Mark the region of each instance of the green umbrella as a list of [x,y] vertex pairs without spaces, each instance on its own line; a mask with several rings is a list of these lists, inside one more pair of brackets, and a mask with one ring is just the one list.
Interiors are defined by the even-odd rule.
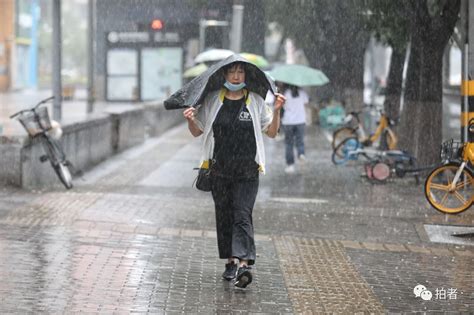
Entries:
[[251,53],[249,53],[243,52],[245,53],[240,53],[240,55],[258,67],[263,68],[265,68],[269,66],[269,63],[263,56]]
[[184,73],[183,76],[185,78],[193,78],[198,76],[207,70],[208,68],[209,67],[202,63],[200,64],[199,64],[187,69]]
[[323,72],[317,69],[312,68],[307,66],[294,64],[289,64],[276,67],[267,73],[276,81],[293,85],[301,87],[304,86],[321,86],[326,84],[330,81]]

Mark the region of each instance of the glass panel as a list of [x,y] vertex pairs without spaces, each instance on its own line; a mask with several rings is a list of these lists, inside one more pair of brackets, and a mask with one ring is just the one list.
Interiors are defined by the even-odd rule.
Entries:
[[130,49],[113,49],[108,51],[107,66],[107,71],[109,75],[130,75],[137,74],[137,51]]
[[157,100],[162,101],[168,97],[182,86],[182,66],[183,62],[182,57],[183,55],[182,48],[148,48],[142,50],[141,83],[141,94],[142,100]]
[[17,37],[24,38],[31,38],[31,30],[33,23],[33,18],[31,14],[31,1],[24,0],[20,0],[16,2],[17,8]]
[[107,88],[107,100],[137,100],[137,80],[136,76],[128,76],[126,77],[108,77]]
[[17,45],[16,50],[17,58],[15,58],[16,75],[13,78],[13,87],[18,89],[27,87],[28,82],[29,58],[29,46],[21,45]]

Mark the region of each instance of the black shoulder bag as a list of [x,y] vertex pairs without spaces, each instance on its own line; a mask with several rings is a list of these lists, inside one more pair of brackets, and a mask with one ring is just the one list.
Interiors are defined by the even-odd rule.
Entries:
[[[208,169],[203,168],[199,168],[198,170],[198,174],[195,180],[195,187],[199,190],[206,192],[210,192],[212,189],[212,184],[213,180],[211,172],[211,170],[213,163],[213,159],[211,159],[209,165]],[[239,117],[241,111],[242,111],[244,104],[245,104],[249,93],[247,93],[247,95],[240,108],[233,122],[231,127],[234,128],[238,117]]]

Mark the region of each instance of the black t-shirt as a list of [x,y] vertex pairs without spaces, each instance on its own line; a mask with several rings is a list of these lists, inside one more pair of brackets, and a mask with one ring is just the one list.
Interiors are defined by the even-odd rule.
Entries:
[[214,142],[214,163],[212,167],[214,174],[228,177],[241,178],[253,178],[258,176],[258,166],[255,161],[256,151],[256,143],[252,118],[245,104],[245,98],[237,100],[232,100],[225,98],[222,106],[219,111],[213,124]]

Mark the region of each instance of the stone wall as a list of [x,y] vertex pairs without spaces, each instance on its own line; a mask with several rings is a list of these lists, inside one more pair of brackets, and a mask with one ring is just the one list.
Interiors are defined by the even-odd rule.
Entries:
[[[162,104],[147,104],[143,106],[125,106],[117,105],[109,108],[102,114],[90,117],[86,120],[63,126],[63,135],[60,142],[68,159],[76,171],[86,171],[111,156],[117,153],[144,142],[147,136],[154,137],[183,121],[181,111],[166,111]],[[26,135],[10,137],[3,137],[0,142],[0,185],[11,185],[26,188],[42,188],[62,185],[48,161],[42,163],[39,158],[44,154],[44,150],[39,139],[30,140]]]
[[164,132],[177,124],[185,122],[182,112],[182,110],[166,110],[162,104],[150,103],[145,104],[145,118],[147,130],[146,130],[148,137],[156,137],[160,135]]
[[9,142],[4,142],[0,143],[0,185],[6,185],[21,186],[21,156],[22,144],[18,142],[13,141]]

